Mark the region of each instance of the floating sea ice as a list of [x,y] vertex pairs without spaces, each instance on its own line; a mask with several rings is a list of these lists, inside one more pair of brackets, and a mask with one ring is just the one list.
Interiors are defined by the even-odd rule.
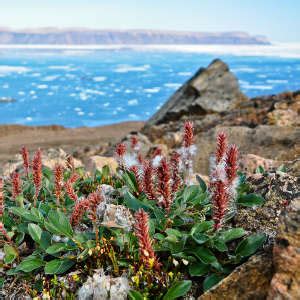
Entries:
[[177,74],[180,76],[191,76],[192,74],[192,72],[178,72]]
[[180,87],[182,85],[179,83],[168,83],[164,84],[165,87],[172,88],[176,89]]
[[60,75],[50,75],[52,76],[47,76],[41,79],[41,81],[49,82],[52,81],[56,80],[59,76]]
[[42,85],[37,85],[37,88],[40,89],[47,89],[48,87],[48,85],[44,84],[40,84]]
[[131,99],[133,100],[129,100],[128,103],[129,106],[133,106],[138,105],[138,100],[136,99]]
[[161,90],[160,89],[159,87],[155,87],[153,88],[148,88],[144,89],[144,92],[149,93],[157,93]]
[[135,66],[127,65],[120,65],[113,71],[119,73],[136,72],[143,72],[147,71],[150,67],[150,65]]
[[102,82],[106,80],[107,78],[104,76],[99,76],[95,77],[92,79],[96,82]]
[[0,73],[4,74],[11,73],[22,73],[30,71],[30,69],[26,67],[20,66],[14,66],[0,65]]

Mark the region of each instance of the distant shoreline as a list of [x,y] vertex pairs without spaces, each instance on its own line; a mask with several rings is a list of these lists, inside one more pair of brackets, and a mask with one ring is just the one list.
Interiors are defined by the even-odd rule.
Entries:
[[0,44],[0,50],[12,49],[17,50],[58,50],[65,51],[64,54],[69,55],[81,55],[88,51],[107,50],[111,50],[120,51],[124,50],[141,51],[157,51],[178,52],[182,52],[202,54],[224,55],[245,56],[279,57],[286,58],[300,58],[300,43],[274,43],[270,45],[234,45],[214,44],[190,45],[192,44],[172,45],[169,44],[165,45],[160,44],[142,45],[130,44],[126,45],[122,44],[118,45],[64,45],[44,44],[40,45],[36,44]]

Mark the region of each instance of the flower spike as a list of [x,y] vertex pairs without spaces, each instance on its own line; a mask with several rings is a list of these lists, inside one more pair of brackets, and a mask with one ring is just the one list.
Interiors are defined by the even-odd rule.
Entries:
[[40,149],[38,149],[35,154],[32,162],[33,180],[35,188],[35,201],[34,205],[36,206],[36,201],[40,192],[42,183],[42,153]]
[[149,232],[149,217],[147,213],[143,210],[141,209],[135,213],[135,217],[136,221],[135,226],[135,235],[137,236],[139,243],[139,249],[140,259],[141,263],[145,265],[145,267],[149,269],[153,268],[157,270],[159,270],[161,265],[158,260],[153,249],[152,244],[153,243]]

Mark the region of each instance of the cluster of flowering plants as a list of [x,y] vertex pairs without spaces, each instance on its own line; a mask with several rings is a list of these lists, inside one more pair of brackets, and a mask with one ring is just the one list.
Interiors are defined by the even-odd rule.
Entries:
[[196,148],[194,144],[193,123],[185,122],[182,148],[166,157],[159,148],[149,157],[142,157],[138,139],[134,136],[129,143],[117,144],[115,156],[119,164],[118,173],[112,174],[107,166],[90,175],[81,168],[75,168],[71,156],[64,165],[56,164],[53,170],[43,167],[41,149],[34,154],[32,161],[26,148],[22,148],[23,170],[0,182],[0,227],[3,262],[5,277],[0,283],[5,291],[13,283],[23,287],[23,293],[38,299],[42,297],[92,299],[174,299],[190,295],[197,296],[214,285],[231,272],[234,268],[259,249],[266,239],[264,234],[249,235],[243,228],[234,228],[231,220],[239,206],[255,206],[263,203],[263,198],[254,194],[249,194],[244,176],[237,171],[238,151],[236,146],[227,144],[227,137],[223,132],[218,135],[216,152],[212,165],[209,185],[197,176],[193,179],[193,161]]

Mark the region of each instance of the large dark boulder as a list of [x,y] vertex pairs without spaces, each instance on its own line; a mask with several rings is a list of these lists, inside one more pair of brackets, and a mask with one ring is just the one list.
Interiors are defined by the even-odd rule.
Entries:
[[156,125],[173,121],[178,120],[183,116],[199,116],[211,113],[221,113],[229,110],[235,107],[240,103],[248,99],[240,90],[237,78],[234,75],[229,69],[228,65],[216,58],[207,68],[200,68],[198,72],[180,88],[175,93],[151,119],[147,122],[146,126]]

